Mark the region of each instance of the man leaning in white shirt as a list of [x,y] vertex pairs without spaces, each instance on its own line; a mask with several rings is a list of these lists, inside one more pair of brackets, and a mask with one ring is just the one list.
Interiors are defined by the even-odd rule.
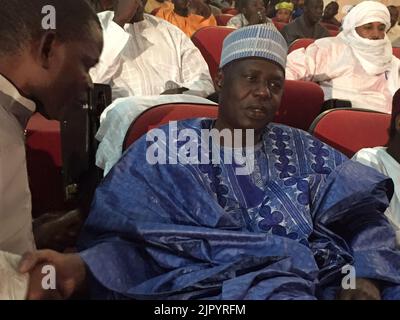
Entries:
[[[102,115],[100,128],[96,137],[100,142],[96,157],[96,163],[106,173],[119,158],[122,152],[122,142],[129,124],[143,111],[158,104],[182,102],[191,103],[213,103],[203,98],[215,92],[208,67],[200,52],[186,35],[177,27],[162,19],[143,13],[147,0],[117,0],[114,4],[114,11],[106,11],[98,14],[104,33],[104,49],[98,65],[90,71],[94,82],[110,84],[114,101]],[[124,120],[125,125],[121,126],[121,116]]]
[[146,0],[117,0],[114,6],[114,11],[106,11],[98,14],[104,33],[104,49],[99,63],[90,73],[94,83],[111,84],[113,99],[131,96],[151,96],[163,94],[179,94],[185,91],[189,94],[206,97],[215,91],[209,72],[208,67],[200,52],[191,41],[181,30],[169,23],[159,18],[143,13]]

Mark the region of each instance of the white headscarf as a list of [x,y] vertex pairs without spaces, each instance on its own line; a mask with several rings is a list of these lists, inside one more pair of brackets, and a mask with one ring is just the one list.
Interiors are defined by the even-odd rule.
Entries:
[[386,34],[384,39],[376,40],[370,40],[359,36],[355,29],[356,27],[373,22],[380,22],[386,25],[385,32],[390,28],[390,15],[386,6],[379,2],[373,1],[363,1],[351,9],[344,19],[342,28],[343,30],[338,36],[348,44],[352,48],[353,52],[367,73],[371,75],[381,74],[390,69],[392,58],[392,48],[391,43]]

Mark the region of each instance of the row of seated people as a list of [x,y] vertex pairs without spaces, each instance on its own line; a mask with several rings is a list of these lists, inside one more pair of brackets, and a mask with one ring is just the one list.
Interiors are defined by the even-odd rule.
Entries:
[[[390,122],[390,115],[365,109],[345,108],[334,109],[320,113],[323,102],[323,93],[319,86],[313,83],[293,81],[288,80],[285,85],[285,90],[280,107],[273,122],[289,125],[293,127],[308,130],[321,140],[326,142],[350,157],[362,148],[385,145],[388,138],[388,130]],[[40,114],[36,114],[30,121],[27,128],[27,147],[28,169],[31,185],[34,216],[38,216],[45,212],[64,209],[67,207],[64,201],[64,196],[61,169],[62,169],[60,129],[58,122],[44,119]],[[108,172],[119,159],[123,151],[127,149],[129,145],[154,127],[158,127],[172,121],[200,117],[207,117],[216,118],[219,106],[207,103],[185,103],[163,104],[149,108],[136,118],[128,109],[123,113],[124,121],[117,120],[115,116],[107,119],[102,125],[102,130],[107,133],[102,137],[102,143],[97,154],[97,160],[99,165]],[[119,127],[118,131],[108,129],[116,120]],[[298,108],[300,100],[303,108]],[[42,176],[47,176],[45,181]]]
[[[120,151],[124,134],[131,121],[142,111],[155,104],[174,102],[186,102],[209,103],[209,101],[197,97],[181,95],[177,97],[169,96],[161,96],[154,103],[153,99],[142,99],[139,104],[137,99],[130,98],[123,102],[119,102],[111,108],[115,110],[112,112],[108,112],[108,116],[102,115],[105,119],[102,131],[106,133],[99,134],[100,140],[105,136],[104,142],[102,148],[103,159],[97,161],[99,166],[104,169],[113,165],[119,157]],[[319,92],[315,93],[317,86],[302,84],[292,85],[288,85],[287,92],[284,96],[281,110],[296,110],[298,101],[301,101],[309,109],[305,110],[299,109],[299,112],[304,112],[307,116],[306,118],[298,116],[292,111],[287,114],[286,118],[282,118],[280,122],[304,129],[308,129],[311,122],[321,110],[321,91],[318,87]],[[207,63],[212,77],[214,78],[219,64],[223,39],[234,30],[227,28],[210,27],[201,30],[196,33],[192,39],[204,57]],[[117,138],[111,129],[107,133],[105,128],[112,128],[117,127],[119,130]],[[121,118],[120,114],[125,116],[125,127],[119,124]],[[138,95],[146,95],[146,90],[135,89]],[[363,104],[363,108],[375,108],[370,104]],[[147,76],[144,74],[142,82],[146,83]],[[118,85],[118,81],[114,81],[114,85]],[[297,119],[297,121],[293,122],[293,119]],[[339,104],[338,106],[347,106]]]

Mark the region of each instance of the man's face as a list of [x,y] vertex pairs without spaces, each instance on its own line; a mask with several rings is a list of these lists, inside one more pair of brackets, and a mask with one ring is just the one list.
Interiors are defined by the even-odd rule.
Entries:
[[246,17],[250,17],[258,14],[258,12],[263,16],[265,16],[266,13],[266,9],[263,0],[247,0],[246,7],[245,5],[243,8],[243,15],[244,13]]
[[385,24],[384,24],[380,22],[373,22],[371,23],[365,24],[355,28],[356,31],[360,37],[372,40],[384,39],[385,35]]
[[310,0],[304,8],[304,14],[310,23],[315,24],[321,20],[323,11],[323,1],[321,0]]
[[327,18],[332,18],[338,14],[338,7],[337,3],[333,2],[330,2],[326,7],[323,15]]
[[217,80],[220,92],[220,104],[218,120],[218,128],[238,129],[255,129],[256,133],[262,131],[268,123],[272,121],[279,107],[283,91],[285,77],[282,68],[271,62],[264,59],[256,58],[250,58],[236,61],[225,67],[219,74]]
[[291,15],[291,11],[286,9],[278,9],[276,13],[276,17],[279,22],[283,22],[288,23],[290,19]]
[[39,101],[38,108],[47,118],[61,120],[69,107],[78,107],[87,102],[87,93],[89,88],[92,87],[92,82],[88,71],[98,62],[102,50],[103,42],[102,33],[100,27],[93,22],[90,40],[83,41],[72,41],[54,44],[54,57],[50,60],[48,69],[45,74],[41,87],[37,89],[38,94],[35,98]]

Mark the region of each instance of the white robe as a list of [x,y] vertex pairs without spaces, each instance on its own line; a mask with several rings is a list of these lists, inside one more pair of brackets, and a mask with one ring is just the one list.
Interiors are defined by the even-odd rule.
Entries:
[[391,113],[392,105],[392,96],[400,86],[399,76],[400,60],[393,56],[390,71],[377,75],[368,75],[354,55],[350,47],[338,37],[330,37],[317,40],[306,49],[301,48],[290,53],[287,58],[286,75],[286,79],[293,80],[303,80],[316,82],[320,85],[324,92],[325,100],[334,99],[350,100],[353,107],[373,110],[387,113]]
[[21,96],[15,87],[6,79],[0,75],[0,250],[8,251],[13,253],[22,254],[27,251],[35,248],[32,230],[31,203],[31,196],[28,181],[26,162],[24,129],[29,118],[35,109],[35,104],[31,101]]
[[100,127],[96,135],[96,139],[100,142],[96,155],[96,165],[104,170],[105,176],[122,155],[122,146],[127,131],[132,122],[144,111],[158,104],[177,103],[181,102],[188,103],[198,103],[215,105],[215,103],[209,100],[203,98],[185,94],[176,94],[174,95],[166,95],[143,97],[130,97],[118,99],[105,109],[100,118]]

